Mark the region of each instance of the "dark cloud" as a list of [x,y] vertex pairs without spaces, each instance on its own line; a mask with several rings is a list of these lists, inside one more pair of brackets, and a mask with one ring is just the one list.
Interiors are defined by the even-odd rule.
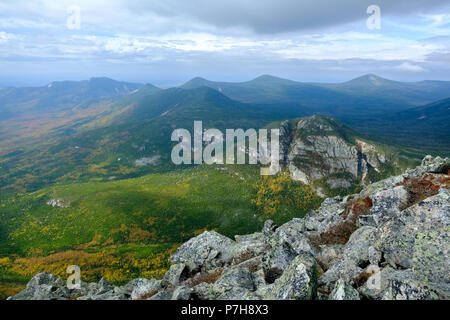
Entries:
[[396,16],[431,12],[435,12],[440,8],[449,6],[449,0],[336,0],[332,1],[328,0],[230,0],[222,1],[200,0],[166,0],[164,1],[128,2],[127,6],[133,10],[142,14],[149,11],[165,17],[178,17],[182,19],[192,19],[199,23],[204,23],[219,28],[228,28],[243,27],[258,33],[268,34],[293,31],[317,29],[367,19],[366,9],[371,5],[379,5],[383,15]]

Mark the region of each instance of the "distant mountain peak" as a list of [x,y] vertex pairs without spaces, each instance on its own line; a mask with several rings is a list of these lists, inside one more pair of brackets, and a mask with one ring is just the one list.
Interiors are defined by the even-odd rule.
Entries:
[[386,79],[374,74],[367,74],[349,81],[346,83],[351,83],[355,84],[356,83],[367,84],[375,86],[379,86],[393,81]]
[[102,81],[116,81],[112,79],[107,77],[92,77],[87,81],[91,82]]
[[208,81],[208,80],[202,77],[197,77],[199,76],[195,77],[188,81]]
[[275,76],[267,74],[264,74],[250,81],[251,82],[269,82],[274,83],[272,82],[281,83],[295,83],[295,81],[287,79],[282,78]]
[[268,74],[264,74],[262,75],[257,77],[253,80],[264,80],[277,79],[281,79],[281,78]]
[[193,78],[182,85],[181,88],[189,89],[196,88],[202,86],[207,86],[207,85],[212,83],[212,82],[204,78],[200,77],[195,77]]

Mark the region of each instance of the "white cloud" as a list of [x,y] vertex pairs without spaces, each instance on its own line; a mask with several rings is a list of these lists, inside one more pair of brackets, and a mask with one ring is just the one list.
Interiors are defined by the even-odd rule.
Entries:
[[14,34],[7,33],[3,31],[0,31],[0,44],[4,44],[11,40],[16,38]]
[[423,72],[428,71],[422,67],[418,65],[413,64],[409,62],[405,62],[393,68],[399,71],[408,72]]

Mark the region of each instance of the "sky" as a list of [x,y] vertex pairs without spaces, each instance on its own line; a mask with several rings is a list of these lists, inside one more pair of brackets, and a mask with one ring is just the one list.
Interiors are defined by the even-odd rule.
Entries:
[[[80,80],[103,76],[121,80],[167,86],[177,85],[197,76],[219,81],[247,81],[265,73],[298,81],[341,82],[369,73],[400,81],[439,80],[450,80],[450,0],[226,0],[142,0],[0,0],[0,86],[37,86],[60,80]],[[380,10],[379,20],[376,12],[367,8],[375,6]]]

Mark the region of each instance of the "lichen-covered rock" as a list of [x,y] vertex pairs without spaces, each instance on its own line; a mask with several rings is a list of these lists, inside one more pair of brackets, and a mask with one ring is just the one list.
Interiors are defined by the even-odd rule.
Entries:
[[431,283],[421,281],[419,275],[411,269],[403,270],[396,270],[388,266],[372,274],[363,285],[358,288],[359,293],[366,298],[380,300],[378,299],[393,300],[420,300],[424,299],[428,300],[433,299],[448,299],[449,297],[446,290],[440,286],[436,286]]
[[255,290],[255,286],[252,273],[246,268],[238,266],[229,269],[224,272],[221,276],[214,284],[212,289],[216,298],[220,300],[238,300],[243,299],[246,294]]
[[179,286],[174,290],[172,295],[171,300],[191,300],[192,297],[194,292],[193,289],[185,286]]
[[395,277],[397,272],[403,272],[394,269],[388,266],[382,269],[375,270],[372,268],[371,272],[366,272],[366,280],[358,289],[359,293],[364,297],[368,299],[372,299],[379,300],[383,295],[389,284],[389,280],[394,277]]
[[277,227],[272,220],[268,220],[266,221],[265,222],[262,230],[262,234],[266,237],[270,237],[276,229]]
[[316,217],[312,214],[307,214],[307,215],[304,220],[305,220],[305,227],[306,231],[318,231],[320,226],[320,223]]
[[450,201],[450,197],[448,189],[442,189],[439,194],[428,198],[403,211],[402,214],[394,218],[381,228],[380,237],[377,247],[383,252],[385,258],[393,267],[400,266],[403,268],[412,268],[424,281],[433,283],[450,283],[450,275],[448,271],[450,268]]
[[319,277],[318,282],[319,286],[328,292],[329,292],[333,289],[336,282],[341,279],[350,284],[354,285],[359,278],[359,276],[363,273],[363,269],[356,264],[354,260],[343,258],[336,263],[324,273]]
[[418,177],[422,176],[427,173],[447,173],[443,170],[450,162],[450,158],[445,158],[437,157],[433,158],[432,156],[428,155],[422,161],[421,165],[413,169],[407,171],[402,175],[405,177]]
[[286,269],[280,278],[276,280],[271,291],[267,294],[266,298],[280,300],[308,300],[316,298],[317,282],[317,263],[311,254],[305,252],[297,256]]
[[294,219],[284,224],[275,230],[269,241],[270,245],[274,247],[281,243],[285,242],[289,244],[291,248],[295,250],[297,253],[304,252],[309,252],[313,255],[318,254],[318,250],[313,246],[309,240],[303,233],[305,230],[305,223],[304,219],[293,218]]
[[134,287],[131,294],[131,299],[135,300],[140,299],[141,299],[147,295],[160,289],[161,287],[161,282],[160,280],[152,279],[150,280],[143,278],[139,279],[137,279],[134,283]]
[[264,237],[263,233],[256,233],[251,235],[237,236],[235,237],[236,241],[235,249],[233,253],[233,257],[232,264],[234,265],[250,260],[263,254],[269,247],[265,237]]
[[369,263],[372,265],[380,266],[379,265],[382,259],[382,252],[381,252],[374,247],[372,246],[371,245],[368,249],[368,255]]
[[178,248],[176,252],[170,257],[170,261],[174,263],[184,263],[190,271],[195,270],[199,268],[210,269],[230,263],[232,258],[235,247],[235,242],[227,237],[221,235],[214,231],[207,231],[196,237],[191,239]]
[[327,270],[333,265],[341,259],[342,259],[343,253],[343,245],[329,245],[327,246],[323,246],[320,251],[315,257],[319,264],[326,270]]
[[115,290],[111,290],[100,294],[92,295],[88,295],[82,296],[77,298],[77,300],[99,300],[103,301],[108,300],[125,300],[126,298],[127,297],[123,295],[114,291]]
[[282,275],[284,271],[290,264],[298,254],[291,246],[288,242],[282,241],[283,242],[276,243],[264,254],[262,262],[263,262],[263,268],[265,275],[266,279],[269,283],[273,283],[276,279]]
[[187,279],[189,275],[189,271],[188,271],[186,266],[184,263],[181,263],[177,264],[171,265],[169,269],[164,276],[164,277],[161,283],[162,286],[175,286]]
[[70,293],[69,289],[65,287],[65,283],[62,279],[58,279],[49,273],[39,273],[32,278],[27,285],[25,290],[14,296],[8,298],[8,300],[64,300],[70,298]]
[[336,283],[334,288],[332,292],[329,296],[329,300],[360,300],[359,294],[357,290],[340,278]]
[[354,261],[355,265],[360,265],[369,262],[369,251],[370,247],[374,244],[377,238],[377,229],[373,227],[366,226],[358,229],[352,234],[348,242],[344,247],[343,251],[343,255],[345,259]]
[[382,300],[431,300],[438,299],[438,295],[431,289],[425,284],[420,282],[416,280],[416,274],[411,270],[402,271],[394,272],[388,279],[388,283],[387,288],[384,292],[382,296]]
[[404,186],[397,186],[391,189],[382,190],[372,195],[371,197],[373,205],[370,209],[370,215],[372,215],[375,226],[379,226],[393,217],[397,215],[407,206],[409,198],[409,194],[407,190]]
[[203,300],[213,300],[215,297],[214,289],[213,288],[213,284],[203,282],[193,287],[193,293],[194,299]]
[[171,300],[172,296],[172,293],[164,291],[161,291],[150,297],[146,300]]
[[334,216],[342,212],[344,208],[344,205],[341,197],[336,197],[332,198],[328,198],[323,201],[321,205],[317,210],[309,212],[305,217],[307,219],[311,217],[318,221],[319,222],[321,222],[327,218]]

